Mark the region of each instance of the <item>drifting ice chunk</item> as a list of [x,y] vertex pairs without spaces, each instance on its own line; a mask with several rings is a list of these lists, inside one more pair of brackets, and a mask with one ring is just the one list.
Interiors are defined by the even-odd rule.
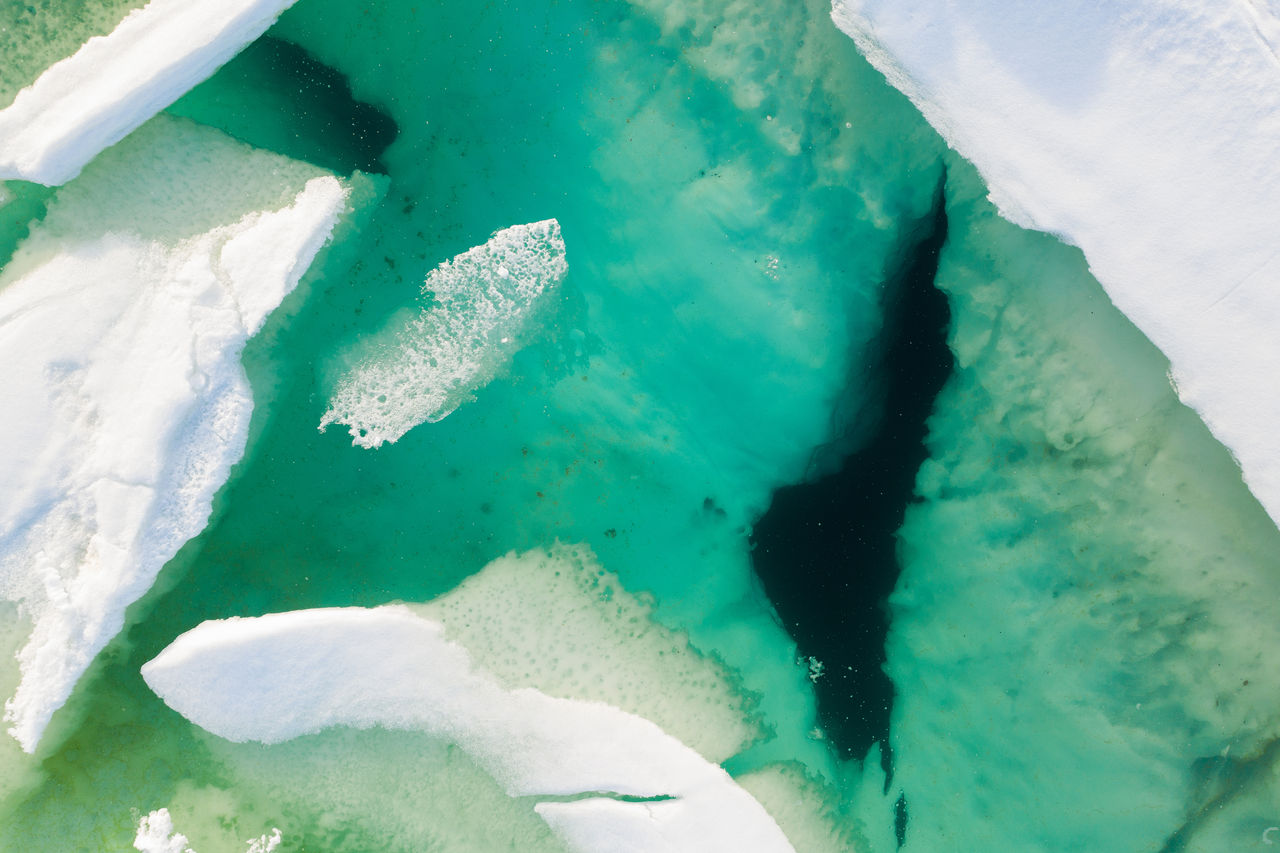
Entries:
[[440,265],[427,276],[422,292],[434,302],[404,327],[395,330],[393,342],[380,347],[341,380],[319,427],[322,432],[331,422],[349,425],[353,443],[370,449],[397,440],[417,424],[442,420],[497,374],[524,343],[540,297],[559,283],[568,270],[558,221],[551,219],[501,230],[488,241]]
[[96,155],[125,136],[211,74],[245,46],[260,36],[294,0],[153,0],[145,7],[132,13],[108,36],[92,38],[72,56],[53,65],[0,113],[0,179],[21,179],[55,186],[71,179]]
[[[672,800],[642,803],[600,799],[538,805],[539,812],[577,850],[627,849],[788,851],[792,848],[765,810],[723,771],[648,721],[602,703],[555,698],[530,688],[508,689],[473,667],[466,650],[444,638],[442,627],[400,605],[373,609],[349,608],[301,611],[205,623],[181,636],[141,670],[147,683],[170,707],[209,731],[233,741],[279,742],[337,725],[418,730],[455,742],[514,796],[567,795],[595,792]],[[636,839],[629,846],[594,846],[596,839]]]
[[5,712],[23,749],[32,751],[49,720],[95,656],[123,625],[124,609],[146,591],[165,562],[207,523],[213,495],[244,450],[253,400],[238,356],[244,344],[297,282],[330,233],[347,200],[340,182],[314,168],[246,148],[218,132],[170,119],[157,119],[93,165],[82,178],[62,189],[0,277],[0,361],[6,369],[0,388],[0,483],[0,595],[17,602],[33,622],[32,634],[20,653],[21,681]]
[[1083,2],[1040,4],[1000,0],[931,0],[907,4],[869,0],[836,0],[832,17],[894,85],[906,93],[951,144],[980,169],[1002,213],[1019,224],[1048,231],[1080,247],[1113,301],[1169,358],[1179,394],[1237,457],[1248,485],[1275,521],[1280,519],[1280,463],[1274,426],[1280,419],[1280,349],[1275,343],[1280,324],[1280,136],[1280,29],[1275,2],[1224,0],[1143,0],[1122,4]]

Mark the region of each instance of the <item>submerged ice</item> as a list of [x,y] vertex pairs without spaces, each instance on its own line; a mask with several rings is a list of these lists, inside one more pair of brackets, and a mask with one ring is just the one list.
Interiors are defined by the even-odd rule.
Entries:
[[1280,220],[1274,209],[1280,193],[1280,65],[1275,48],[1280,7],[1255,0],[1143,0],[1120,8],[1088,2],[1056,3],[1050,8],[1005,0],[936,0],[907,4],[866,0],[835,0],[832,16],[890,81],[907,95],[957,151],[978,166],[1000,211],[1018,224],[1045,231],[1081,248],[1114,303],[1166,354],[1180,398],[1195,410],[1238,460],[1246,483],[1275,519],[1280,522],[1280,460],[1273,426],[1280,420],[1280,348],[1273,345],[1280,314]]
[[[334,726],[380,727],[421,731],[459,745],[513,797],[596,795],[580,799],[537,802],[535,809],[574,850],[766,851],[793,851],[772,817],[724,771],[648,720],[599,701],[555,697],[532,687],[507,687],[477,666],[465,648],[448,639],[446,626],[402,606],[301,611],[205,623],[180,637],[141,670],[148,684],[171,707],[205,729],[233,741],[281,742]],[[557,555],[508,556],[503,564],[534,570],[539,563],[573,574],[575,555],[563,550]],[[452,596],[462,607],[441,604],[466,634],[473,630],[466,613],[487,595],[475,590]],[[491,632],[511,640],[519,635],[518,628],[497,623]],[[556,614],[542,615],[546,634]],[[595,616],[603,627],[614,620]],[[654,665],[640,653],[641,666]],[[618,644],[618,652],[636,654]]]
[[[288,8],[260,47],[214,74],[170,110],[235,137],[161,117],[97,153],[238,48],[207,16],[248,14],[262,28],[285,3],[0,3],[0,106],[32,120],[0,144],[36,150],[21,174],[53,181],[89,166],[58,191],[19,181],[0,186],[0,352],[10,373],[0,475],[0,649],[29,649],[0,661],[0,692],[26,745],[67,698],[35,760],[0,738],[0,847],[58,851],[149,844],[214,852],[275,843],[264,827],[288,827],[280,846],[333,851],[660,849],[674,838],[705,851],[723,829],[809,853],[914,849],[1227,851],[1258,843],[1280,790],[1269,602],[1275,600],[1277,534],[1219,445],[1167,387],[1168,365],[1113,308],[1071,249],[998,220],[981,183],[831,23],[827,1],[597,0],[495,4],[304,0]],[[847,0],[836,14],[868,53],[985,173],[1001,209],[1081,244],[1114,298],[1171,356],[1179,389],[1226,439],[1268,423],[1266,394],[1256,413],[1217,415],[1266,384],[1240,362],[1270,323],[1273,70],[1260,71],[1278,29],[1266,3],[1140,3],[1119,12],[928,0],[909,16],[891,2]],[[916,493],[875,509],[905,514],[885,658],[894,693],[888,749],[846,749],[816,714],[814,696],[880,664],[872,653],[818,666],[795,648],[751,572],[750,532],[779,485],[816,479],[852,452],[873,454],[896,294],[896,254],[929,208],[945,161],[949,191],[937,281],[951,302],[957,371],[937,401]],[[1232,443],[1254,488],[1265,479],[1265,440]],[[147,691],[140,667],[151,681],[211,731],[279,741],[236,743],[191,724]],[[829,559],[829,604],[864,567]],[[345,425],[365,454],[316,431],[317,420]],[[338,172],[373,166],[388,176],[339,180],[298,160]],[[158,586],[160,564],[211,519]],[[308,288],[273,312],[315,254]],[[1215,346],[1245,311],[1251,333]],[[333,660],[352,672],[349,683],[320,673]],[[574,275],[567,277],[561,224],[573,243]],[[845,506],[822,529],[852,530]]]
[[422,291],[426,304],[414,318],[393,328],[368,345],[355,368],[341,378],[319,426],[322,431],[333,422],[348,425],[355,444],[369,449],[397,440],[416,425],[445,418],[502,369],[535,329],[546,291],[554,289],[568,271],[559,223],[551,219],[499,230],[485,243],[446,261],[427,275]]

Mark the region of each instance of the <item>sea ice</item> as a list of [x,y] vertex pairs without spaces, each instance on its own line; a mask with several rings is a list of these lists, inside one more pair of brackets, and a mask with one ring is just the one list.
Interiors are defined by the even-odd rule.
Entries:
[[372,344],[373,352],[341,379],[320,424],[321,431],[334,422],[349,425],[354,444],[369,448],[395,441],[419,423],[440,421],[467,400],[471,393],[492,379],[526,341],[543,294],[557,285],[568,270],[558,221],[550,219],[500,230],[485,243],[446,261],[427,275],[422,292],[429,302],[410,322],[392,331],[393,341]]
[[1280,348],[1274,345],[1280,322],[1280,244],[1280,68],[1276,4],[1230,0],[1144,0],[1123,4],[1080,2],[1033,4],[999,0],[936,0],[907,4],[874,0],[835,0],[832,17],[894,85],[905,92],[949,142],[980,169],[1001,212],[1018,224],[1046,231],[1080,247],[1112,300],[1168,356],[1177,391],[1236,457],[1248,485],[1273,518],[1280,521],[1280,454],[1276,454],[1274,425],[1280,421]]
[[412,609],[423,617],[443,624],[448,639],[465,647],[474,662],[508,688],[530,687],[553,696],[606,703],[651,721],[713,762],[723,762],[764,737],[752,700],[720,662],[697,651],[683,632],[674,631],[654,620],[652,603],[633,596],[585,545],[561,545],[500,556],[446,594]]
[[164,117],[141,129],[58,193],[0,277],[0,359],[6,366],[0,405],[7,414],[0,428],[0,595],[18,602],[34,628],[20,655],[21,681],[5,709],[11,732],[29,753],[91,660],[122,627],[125,608],[146,591],[165,562],[207,523],[214,494],[245,447],[253,401],[239,356],[244,343],[299,281],[347,205],[345,186],[320,170],[246,147],[215,131]]
[[903,794],[909,815],[903,852],[960,849],[1054,853],[1065,850],[1248,850],[1268,823],[1250,829],[1242,817],[1265,820],[1276,802],[1273,767],[1280,730],[1280,683],[1272,676],[1280,635],[1274,604],[1280,597],[1280,531],[1242,483],[1234,462],[1193,411],[1180,403],[1166,382],[1166,359],[1107,299],[1076,251],[1047,236],[1018,229],[997,214],[975,169],[952,161],[947,184],[949,231],[935,282],[951,300],[956,368],[930,417],[929,451],[898,538],[902,573],[891,597],[886,670],[894,682],[892,797]]
[[646,720],[603,703],[556,698],[531,688],[508,689],[474,667],[465,649],[445,638],[444,627],[397,604],[372,609],[342,608],[300,611],[206,622],[185,633],[141,669],[146,682],[171,708],[212,733],[233,741],[276,743],[336,726],[381,727],[422,731],[457,743],[513,796],[571,796],[589,793],[647,798],[648,803],[602,798],[537,804],[537,810],[575,850],[627,849],[785,851],[793,850],[770,815],[724,771]]
[[91,38],[72,56],[52,65],[30,86],[19,93],[10,106],[0,112],[0,179],[19,179],[57,186],[75,177],[94,156],[114,144],[207,77],[265,31],[294,0],[152,0],[148,5],[129,14],[109,35]]

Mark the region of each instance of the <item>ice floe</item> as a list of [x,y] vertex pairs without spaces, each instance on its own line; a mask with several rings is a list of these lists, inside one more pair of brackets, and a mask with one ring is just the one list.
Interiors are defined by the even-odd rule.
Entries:
[[276,743],[335,726],[382,727],[426,732],[457,744],[514,796],[596,796],[564,802],[539,802],[535,809],[574,850],[793,850],[774,821],[726,772],[645,719],[603,703],[553,697],[532,688],[508,689],[474,666],[466,650],[445,637],[443,626],[397,604],[372,609],[342,608],[300,611],[206,622],[179,637],[141,670],[149,686],[173,709],[210,732],[233,741]]
[[1000,0],[934,0],[908,4],[871,0],[835,0],[832,17],[893,84],[907,94],[952,146],[979,167],[1001,212],[1019,224],[1047,231],[1081,248],[1114,303],[1166,354],[1179,395],[1237,457],[1248,485],[1273,518],[1280,519],[1280,467],[1273,425],[1280,421],[1280,348],[1275,345],[1280,315],[1280,89],[1276,4],[1227,0],[1147,0],[1119,5],[1080,2],[1032,4]]
[[49,721],[93,658],[123,626],[125,608],[148,589],[162,566],[208,522],[214,494],[244,451],[253,400],[239,356],[244,343],[295,286],[348,204],[343,183],[313,167],[247,148],[220,133],[180,120],[160,118],[147,125],[60,191],[0,276],[0,361],[7,367],[0,389],[0,542],[0,595],[17,602],[34,627],[19,655],[21,679],[4,715],[22,748],[32,751]]
[[62,184],[76,176],[92,158],[121,139],[207,77],[265,31],[294,0],[154,0],[130,14],[108,35],[91,38],[72,56],[52,65],[30,86],[19,93],[10,106],[0,112],[0,179],[19,179],[51,185]]
[[334,422],[349,425],[354,444],[371,449],[400,438],[414,426],[443,419],[499,373],[519,348],[527,343],[543,294],[555,287],[567,273],[564,242],[555,218],[499,230],[485,243],[446,261],[427,275],[422,291],[429,302],[411,322],[390,330],[391,340],[374,342],[369,353],[341,379],[320,425],[321,431]]

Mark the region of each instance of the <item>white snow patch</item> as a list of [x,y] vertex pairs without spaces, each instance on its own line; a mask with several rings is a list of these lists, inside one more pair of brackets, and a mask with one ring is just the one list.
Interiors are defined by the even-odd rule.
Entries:
[[246,853],[271,853],[277,849],[282,843],[282,834],[280,828],[274,828],[270,834],[264,834],[255,839],[252,839],[247,842],[249,846]]
[[92,38],[70,57],[51,66],[0,113],[0,179],[20,179],[58,186],[76,176],[98,153],[117,142],[204,79],[251,42],[258,38],[294,0],[155,0],[128,15],[111,34]]
[[[337,179],[276,156],[257,153],[214,131],[164,119],[130,140],[130,149],[62,190],[0,277],[0,408],[7,416],[0,420],[0,596],[17,602],[34,623],[31,636],[19,654],[21,680],[4,714],[23,750],[32,751],[55,710],[63,704],[94,657],[123,626],[125,608],[148,589],[162,566],[207,523],[214,494],[244,450],[253,403],[239,355],[244,344],[298,282],[346,205],[346,191]],[[292,183],[276,209],[255,210],[261,187]],[[203,175],[222,175],[220,186],[166,182],[172,176]]]
[[605,704],[552,697],[531,688],[507,689],[475,667],[464,648],[446,639],[441,626],[399,605],[372,609],[350,608],[311,610],[206,622],[181,636],[141,670],[146,682],[169,706],[198,725],[229,740],[275,743],[340,725],[364,728],[375,726],[422,731],[458,744],[513,796],[612,794],[675,799],[635,803],[608,798],[538,804],[537,810],[575,850],[788,851],[793,850],[769,814],[725,772],[647,720]]
[[1177,391],[1237,458],[1247,484],[1273,518],[1280,521],[1280,461],[1274,424],[1280,423],[1280,346],[1275,346],[1280,329],[1280,159],[1280,9],[1274,0],[1138,0],[1123,4],[1086,2],[1026,3],[1013,0],[927,0],[906,4],[884,0],[834,0],[833,19],[897,88],[906,93],[953,147],[979,167],[1002,214],[1019,224],[1052,233],[1081,248],[1115,304],[1168,356]]
[[422,291],[431,301],[412,321],[393,331],[393,340],[385,346],[374,345],[374,351],[341,379],[318,428],[322,431],[332,422],[348,425],[355,445],[371,448],[395,441],[419,423],[440,421],[469,399],[472,393],[493,379],[527,341],[527,334],[535,322],[539,297],[559,283],[567,272],[564,244],[555,218],[499,230],[485,243],[441,264],[427,276]]
[[[140,819],[133,847],[143,853],[196,853],[188,845],[188,838],[175,830],[172,818],[166,807],[153,811]],[[249,845],[245,853],[272,853],[282,844],[282,834],[278,828],[274,828],[269,834],[265,833],[257,838],[245,842]]]
[[187,837],[175,831],[171,815],[165,807],[151,812],[140,819],[133,847],[144,853],[195,853],[188,845]]

